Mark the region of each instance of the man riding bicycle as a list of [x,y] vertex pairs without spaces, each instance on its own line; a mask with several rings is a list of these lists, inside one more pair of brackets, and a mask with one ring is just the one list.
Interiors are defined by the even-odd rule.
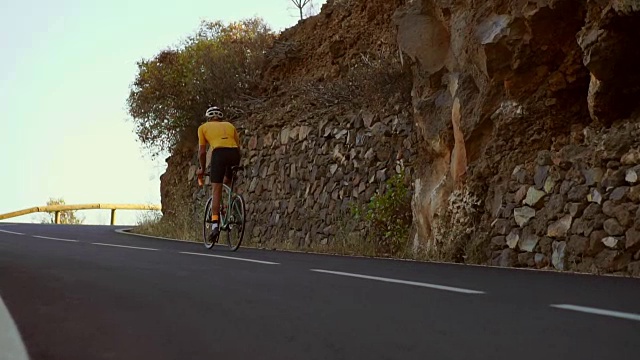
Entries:
[[220,232],[219,225],[219,215],[222,184],[230,185],[232,173],[230,167],[240,165],[240,141],[236,128],[230,123],[223,120],[224,116],[222,111],[216,106],[207,109],[205,117],[208,121],[198,127],[199,150],[199,159],[200,167],[197,172],[197,176],[203,176],[206,165],[206,143],[213,149],[210,164],[210,178],[212,185],[212,204],[211,219],[213,228],[208,241],[215,241]]

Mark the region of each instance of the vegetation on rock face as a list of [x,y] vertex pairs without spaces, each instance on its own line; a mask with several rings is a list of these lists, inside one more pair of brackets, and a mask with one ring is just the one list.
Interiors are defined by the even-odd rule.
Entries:
[[213,105],[223,107],[235,99],[254,92],[261,78],[261,73],[265,51],[271,44],[275,36],[267,24],[258,17],[224,25],[221,21],[209,22],[202,22],[196,34],[189,37],[177,48],[164,50],[151,59],[138,61],[138,72],[127,100],[128,110],[133,119],[136,133],[141,143],[156,156],[163,151],[170,151],[177,143],[183,130],[199,125],[203,117],[204,109]]
[[370,232],[371,240],[375,242],[375,248],[383,253],[395,255],[404,255],[409,239],[409,231],[411,227],[412,221],[411,196],[410,189],[406,184],[403,173],[395,175],[386,181],[385,192],[374,194],[364,208],[352,207],[352,214],[356,220],[364,220]]

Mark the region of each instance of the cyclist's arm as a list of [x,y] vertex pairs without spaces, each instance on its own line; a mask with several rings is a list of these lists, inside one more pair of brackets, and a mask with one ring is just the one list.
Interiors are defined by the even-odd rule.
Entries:
[[206,166],[206,138],[204,137],[203,128],[199,126],[198,130],[199,148],[199,158],[200,168],[204,170]]

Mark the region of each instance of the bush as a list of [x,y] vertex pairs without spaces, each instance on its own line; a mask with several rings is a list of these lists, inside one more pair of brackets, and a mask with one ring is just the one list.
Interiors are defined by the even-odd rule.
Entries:
[[412,222],[411,196],[409,187],[406,185],[403,173],[395,175],[386,181],[385,191],[374,195],[366,205],[363,210],[358,207],[352,207],[352,215],[357,219],[361,219],[365,220],[370,231],[370,235],[376,243],[376,247],[380,252],[396,255],[405,255],[406,247],[408,243],[410,230]]
[[[79,224],[83,224],[85,220],[84,216],[77,214],[77,210],[69,210],[65,211],[59,211],[60,219],[60,224],[72,224],[76,225]],[[40,219],[40,223],[48,223],[55,224],[55,212],[47,212],[47,215],[46,215]],[[66,205],[64,198],[50,198],[46,204],[47,206],[56,205]]]
[[127,100],[128,110],[133,120],[136,133],[140,141],[154,156],[165,151],[171,151],[176,144],[183,130],[200,125],[206,108],[213,105],[223,107],[238,97],[254,93],[260,81],[265,52],[272,43],[275,35],[261,19],[255,18],[225,25],[221,22],[203,22],[195,35],[188,37],[177,49],[166,49],[151,59],[138,62],[138,72]]

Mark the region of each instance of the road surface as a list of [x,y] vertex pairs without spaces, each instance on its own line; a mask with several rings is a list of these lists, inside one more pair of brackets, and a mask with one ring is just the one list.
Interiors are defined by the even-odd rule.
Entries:
[[[282,359],[598,359],[640,359],[640,279],[496,268],[347,257],[244,249],[232,253],[221,247],[208,250],[199,244],[146,238],[114,232],[123,227],[17,224],[0,223],[0,295],[10,315],[0,318],[0,329],[6,337],[12,319],[26,350],[31,359]],[[8,350],[0,350],[0,360],[8,358]]]

